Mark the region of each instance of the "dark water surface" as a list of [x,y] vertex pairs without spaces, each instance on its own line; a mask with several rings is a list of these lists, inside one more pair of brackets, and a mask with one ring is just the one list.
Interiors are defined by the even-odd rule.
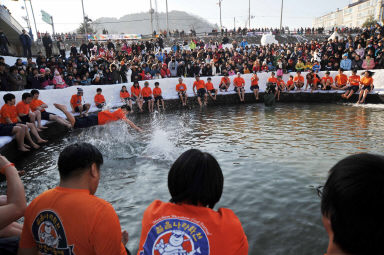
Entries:
[[339,160],[348,155],[360,152],[384,153],[384,139],[383,132],[384,118],[382,106],[355,107],[351,105],[331,105],[281,104],[274,108],[266,108],[262,105],[246,105],[209,108],[202,111],[195,110],[151,116],[139,116],[131,118],[147,131],[143,134],[138,134],[117,123],[102,127],[97,127],[83,131],[76,131],[69,135],[62,141],[54,143],[24,159],[21,164],[25,170],[30,171],[23,177],[29,202],[44,190],[57,186],[58,178],[56,163],[60,151],[68,144],[77,141],[86,141],[98,146],[106,159],[102,169],[102,178],[97,195],[112,203],[120,219],[122,227],[130,233],[129,249],[137,251],[143,211],[154,199],[169,200],[167,185],[167,174],[171,164],[179,154],[190,148],[196,148],[212,153],[218,160],[224,172],[225,179],[224,194],[216,207],[228,207],[235,211],[242,223],[250,244],[250,254],[270,255],[275,254],[289,255],[310,254],[325,254],[328,239],[321,224],[320,203],[315,188],[324,183],[329,169]]

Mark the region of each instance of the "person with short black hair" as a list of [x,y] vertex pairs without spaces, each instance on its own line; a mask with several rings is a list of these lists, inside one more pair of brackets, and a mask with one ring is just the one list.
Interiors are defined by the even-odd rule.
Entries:
[[[220,200],[223,191],[224,177],[219,164],[213,156],[195,149],[191,149],[183,153],[173,164],[168,174],[168,188],[172,199],[168,203],[156,200],[145,210],[142,222],[142,228],[139,249],[139,254],[152,254],[152,250],[158,250],[161,255],[166,251],[173,251],[179,254],[211,254],[248,255],[248,241],[239,220],[231,209],[221,208],[217,211],[213,210],[216,203]],[[183,245],[184,241],[189,245]]]
[[208,94],[210,98],[214,101],[216,101],[217,97],[218,90],[214,88],[214,86],[212,82],[210,81],[212,80],[211,77],[209,77],[207,78],[206,89]]
[[244,88],[245,84],[245,80],[241,77],[241,73],[239,71],[236,78],[234,78],[233,83],[235,88],[234,89],[235,93],[236,91],[239,97],[240,101],[241,102],[245,102],[244,96],[245,94]]
[[334,82],[333,78],[330,76],[330,72],[328,71],[326,71],[325,74],[325,76],[321,78],[322,90],[331,90],[332,86],[333,86]]
[[251,80],[251,85],[250,89],[254,94],[256,101],[259,100],[259,84],[258,86],[259,79],[256,72],[255,71],[252,75]]
[[383,218],[384,212],[384,157],[380,155],[366,154],[356,154],[343,159],[330,169],[328,178],[323,188],[318,190],[321,197],[321,205],[322,221],[329,237],[329,242],[327,255],[368,254],[383,254],[384,228],[384,222]]
[[[202,80],[200,80],[200,76],[198,75],[196,75],[195,80],[196,80],[193,84],[193,91],[195,96],[197,96],[197,99],[200,106],[201,108],[203,105],[207,105],[207,99],[206,86],[204,81]],[[204,99],[204,102],[201,101]]]
[[147,103],[148,105],[148,110],[150,113],[153,112],[154,104],[154,100],[152,96],[152,90],[149,86],[149,82],[147,81],[144,82],[144,87],[141,92],[142,98],[143,96],[144,103]]
[[181,77],[177,80],[180,82],[176,85],[176,92],[177,92],[180,99],[182,103],[182,106],[186,106],[187,104],[187,99],[188,97],[186,91],[187,93],[187,88],[186,84],[183,83],[183,79]]
[[134,81],[133,84],[133,86],[131,88],[131,97],[132,101],[136,102],[137,107],[139,108],[140,112],[143,112],[142,106],[143,107],[142,90],[140,86],[138,81]]
[[359,91],[360,87],[360,77],[361,76],[357,75],[357,70],[352,70],[352,74],[348,79],[349,86],[346,89],[346,90],[345,94],[342,94],[341,97],[345,99],[349,99],[353,94]]
[[95,254],[99,255],[106,254],[127,255],[125,245],[128,241],[128,235],[126,231],[122,232],[118,217],[112,205],[102,199],[95,196],[100,181],[101,167],[104,161],[102,155],[98,149],[89,143],[76,143],[66,147],[60,154],[57,165],[60,177],[60,182],[58,186],[43,193],[33,200],[26,209],[19,250],[19,255],[28,255],[41,253],[45,254],[48,249],[50,254]]
[[364,103],[368,93],[372,91],[374,88],[372,75],[373,77],[374,73],[375,72],[370,71],[366,71],[365,70],[364,75],[361,79],[361,87],[358,102],[356,103],[361,104],[363,104]]
[[21,122],[28,123],[26,122],[31,123],[36,126],[36,120],[38,123],[37,129],[39,132],[43,130],[41,129],[46,129],[47,127],[42,126],[41,121],[41,114],[39,111],[33,112],[31,112],[30,108],[30,104],[32,100],[32,95],[29,93],[23,93],[22,96],[22,101],[19,102],[16,106],[17,112]]
[[126,86],[124,85],[123,85],[121,90],[120,91],[120,97],[121,101],[127,105],[129,105],[132,110],[133,113],[132,102],[131,97],[128,91]]
[[155,102],[157,105],[158,111],[160,111],[160,101],[162,106],[163,112],[165,109],[164,100],[162,96],[162,91],[160,87],[158,86],[160,85],[159,82],[155,82],[155,88],[153,89],[153,93]]
[[102,89],[101,88],[97,88],[96,91],[97,93],[94,98],[95,104],[97,108],[101,109],[106,105],[106,101],[104,97],[101,93],[102,93]]

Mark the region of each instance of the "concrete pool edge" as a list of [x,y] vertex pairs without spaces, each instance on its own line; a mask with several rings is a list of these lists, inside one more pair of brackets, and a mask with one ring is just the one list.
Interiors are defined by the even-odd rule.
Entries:
[[[276,104],[283,103],[322,103],[326,104],[337,103],[356,103],[358,95],[354,94],[348,101],[341,98],[341,93],[337,91],[331,91],[328,93],[311,93],[305,92],[283,93],[281,94],[280,101]],[[49,127],[41,133],[42,137],[47,139],[52,142],[58,139],[62,139],[69,131],[68,129],[54,122],[50,122],[45,126]],[[0,154],[6,156],[11,161],[17,163],[17,159],[29,155],[29,153],[18,152],[15,140],[14,139],[0,148]],[[219,94],[215,103],[210,98],[207,106],[236,105],[240,104],[237,94]],[[165,101],[166,111],[175,111],[183,108],[180,103],[180,99],[169,99]],[[384,96],[377,93],[372,93],[367,95],[367,103],[378,104],[384,103]],[[245,93],[245,104],[263,103],[263,99],[264,93],[260,93],[260,100],[256,101],[252,93]],[[195,97],[190,97],[188,100],[188,105],[187,109],[199,108]],[[141,115],[148,114],[146,110],[146,103],[143,108],[145,113],[132,113]],[[137,109],[135,105],[134,107],[135,111]]]

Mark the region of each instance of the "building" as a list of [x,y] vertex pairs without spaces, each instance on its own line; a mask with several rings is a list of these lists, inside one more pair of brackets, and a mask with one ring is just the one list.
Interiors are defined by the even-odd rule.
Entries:
[[384,0],[352,0],[350,4],[342,9],[339,9],[335,11],[314,19],[313,25],[315,28],[320,27],[324,27],[325,29],[329,29],[333,27],[361,27],[364,22],[370,17],[372,16],[373,18],[381,23],[383,19],[383,8]]

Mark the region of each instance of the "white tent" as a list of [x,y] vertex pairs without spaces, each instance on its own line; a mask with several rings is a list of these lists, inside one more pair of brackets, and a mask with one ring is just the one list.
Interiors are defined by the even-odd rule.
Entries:
[[268,33],[270,34],[263,34],[262,38],[261,39],[261,45],[263,46],[271,44],[278,44],[278,41],[276,40],[274,35],[271,34],[273,33]]
[[336,37],[340,38],[338,39],[345,38],[336,31],[328,38],[328,40],[332,39],[333,41]]

